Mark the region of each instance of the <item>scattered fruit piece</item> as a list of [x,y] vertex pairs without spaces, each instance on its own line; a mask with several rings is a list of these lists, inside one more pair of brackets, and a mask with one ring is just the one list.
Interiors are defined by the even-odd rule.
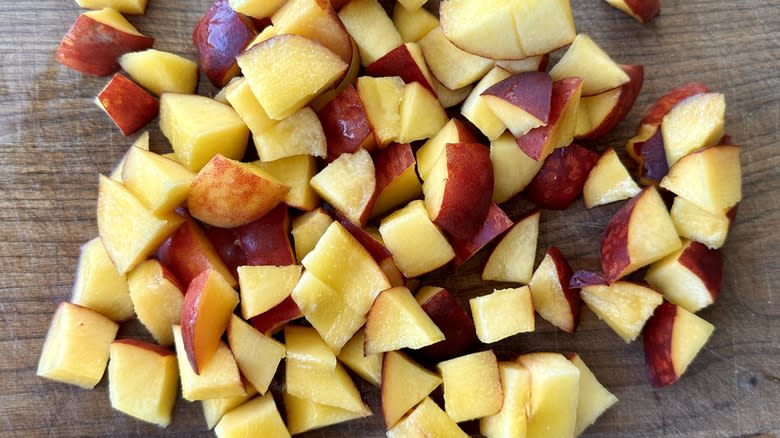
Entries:
[[714,330],[714,325],[680,307],[670,303],[663,303],[648,322],[647,326],[644,332],[644,349],[650,383],[655,387],[666,386],[678,380],[708,340]]
[[178,373],[175,353],[156,345],[130,339],[121,339],[111,343],[108,371],[110,400],[112,408],[131,416],[164,427],[170,425],[173,408],[178,392]]
[[710,249],[700,243],[693,241],[685,241],[678,251],[652,264],[645,275],[645,280],[652,286],[661,292],[667,300],[682,307],[691,312],[695,312],[715,302],[720,291],[723,279],[723,262],[719,249]]
[[614,150],[610,148],[603,153],[589,173],[583,185],[583,198],[586,208],[589,208],[631,198],[639,194],[641,190],[632,178]]
[[105,8],[100,10],[85,12],[79,16],[63,38],[56,54],[56,59],[59,63],[85,74],[96,76],[107,76],[121,69],[117,58],[126,53],[150,48],[154,42],[154,38],[142,34],[117,11],[111,8]]
[[579,197],[589,175],[599,160],[599,154],[577,144],[572,144],[566,147],[555,149],[545,160],[540,170],[527,186],[525,190],[527,198],[541,208],[560,210],[565,209]]
[[578,354],[575,353],[567,357],[580,371],[579,387],[579,398],[577,409],[575,432],[575,436],[582,434],[585,429],[591,425],[608,409],[619,400],[601,384],[593,373],[587,366]]
[[148,49],[143,51],[127,53],[120,57],[119,62],[122,68],[135,81],[155,95],[159,96],[164,92],[170,92],[186,94],[196,94],[198,82],[198,67],[196,63],[188,59],[172,53],[153,49]]
[[594,284],[583,286],[580,292],[581,299],[600,319],[604,321],[627,343],[631,342],[639,335],[647,320],[653,315],[653,311],[664,301],[662,295],[650,287],[635,283],[623,281],[619,281],[609,284]]
[[218,348],[222,344],[220,339],[228,324],[233,310],[238,303],[238,295],[219,273],[215,271],[204,271],[189,284],[182,307],[181,320],[181,331],[184,350],[195,374],[200,374],[201,370],[210,363]]
[[519,288],[495,290],[491,294],[473,298],[469,301],[476,328],[477,335],[484,344],[496,342],[519,333],[530,332],[534,331],[534,309],[531,297],[531,291],[527,285]]
[[388,429],[392,428],[405,413],[427,397],[436,388],[442,383],[441,377],[419,365],[399,351],[391,351],[384,354],[382,369],[381,396],[382,408],[385,424]]
[[659,14],[661,5],[659,0],[604,0],[609,4],[615,8],[621,10],[634,18],[641,23],[647,23]]
[[172,329],[177,353],[177,358],[183,398],[190,401],[245,396],[246,388],[240,374],[239,369],[232,354],[229,349],[223,342],[219,341],[215,352],[209,362],[196,374],[188,360],[180,326],[174,325]]
[[132,317],[135,313],[126,276],[119,273],[110,258],[100,238],[96,237],[85,243],[81,246],[74,285],[71,299],[72,303],[91,309],[115,321],[123,321]]
[[517,221],[496,246],[487,260],[481,276],[482,280],[490,280],[512,282],[527,284],[531,281],[536,253],[537,242],[539,231],[540,211],[535,210]]
[[498,364],[503,394],[503,401],[501,410],[497,413],[480,419],[480,433],[488,438],[513,437],[525,437],[527,432],[528,410],[531,394],[531,374],[524,366],[514,362],[499,362]]
[[159,101],[138,85],[120,73],[116,73],[97,96],[96,103],[111,119],[124,135],[129,136],[141,129],[157,116],[159,109]]
[[234,110],[229,106],[206,97],[173,93],[163,93],[160,100],[160,129],[170,142],[179,162],[193,172],[197,172],[216,155],[221,154],[227,158],[237,160],[242,158],[247,145],[248,128]]
[[158,343],[163,346],[169,346],[173,344],[172,325],[180,323],[181,310],[184,300],[184,290],[170,270],[155,259],[150,259],[145,261],[128,273],[127,280],[129,288],[129,295],[139,321],[144,325]]
[[446,337],[420,306],[406,287],[394,287],[379,294],[373,304],[367,316],[365,334],[365,354],[372,354],[397,350],[404,348],[417,349],[443,341]]
[[119,326],[108,318],[88,308],[62,301],[55,312],[43,346],[36,373],[40,377],[71,384],[88,389],[96,386],[103,376],[109,356],[110,345],[116,336]]
[[225,414],[214,429],[218,438],[249,438],[255,435],[256,431],[263,430],[263,436],[278,438],[289,438],[290,434],[287,429],[276,406],[273,396],[269,393],[251,400]]
[[483,352],[474,353],[441,362],[437,365],[442,377],[443,383],[445,411],[453,421],[460,422],[496,414],[500,411],[503,400],[503,395],[497,359],[491,349]]
[[530,373],[531,387],[530,403],[528,405],[528,413],[527,437],[532,438],[556,437],[565,438],[573,438],[575,434],[577,412],[579,397],[580,370],[559,353],[529,353],[518,357],[517,362],[524,366]]
[[681,243],[664,203],[654,186],[644,190],[618,210],[607,225],[601,248],[601,264],[608,281],[614,281],[675,251],[681,247]]
[[568,333],[573,333],[576,329],[579,322],[580,308],[580,298],[576,288],[571,288],[569,283],[572,276],[572,271],[569,265],[558,248],[550,247],[541,263],[534,272],[529,284],[532,296],[534,309],[543,318],[560,329]]
[[230,320],[226,329],[228,342],[231,351],[242,374],[260,394],[265,394],[269,387],[279,364],[285,356],[285,346],[259,332],[235,315],[231,315]]
[[287,194],[290,188],[259,168],[250,164],[236,161],[221,155],[215,155],[197,174],[191,184],[187,200],[190,215],[209,225],[226,228],[238,227],[259,219],[279,205]]
[[199,66],[211,83],[216,87],[223,87],[234,77],[241,73],[236,58],[254,38],[257,33],[249,18],[233,10],[227,0],[215,0],[195,26],[192,36],[192,42],[198,52]]

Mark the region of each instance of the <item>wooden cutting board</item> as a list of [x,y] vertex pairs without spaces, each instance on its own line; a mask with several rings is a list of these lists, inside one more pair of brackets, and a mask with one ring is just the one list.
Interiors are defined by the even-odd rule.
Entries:
[[[617,130],[595,146],[620,148],[632,133],[644,108],[668,89],[689,81],[700,81],[727,95],[727,130],[742,147],[744,194],[737,219],[724,251],[726,283],[718,303],[700,313],[718,329],[681,381],[666,389],[654,390],[647,384],[641,342],[625,344],[589,311],[584,311],[579,331],[572,336],[555,330],[540,320],[536,334],[513,337],[494,346],[500,357],[511,357],[524,351],[578,351],[602,382],[621,400],[587,432],[590,437],[695,437],[780,436],[780,297],[776,289],[780,279],[780,207],[780,157],[778,151],[780,120],[780,0],[663,0],[662,16],[644,26],[599,0],[572,0],[579,32],[588,32],[618,63],[644,63],[647,77],[637,104]],[[72,0],[5,1],[0,15],[0,291],[0,436],[207,436],[199,404],[177,401],[174,423],[165,430],[150,426],[110,410],[105,380],[92,392],[36,378],[35,369],[46,331],[57,302],[68,299],[79,245],[97,234],[94,215],[98,173],[109,172],[132,140],[123,136],[91,101],[107,79],[89,78],[56,64],[53,56],[60,39],[80,12]],[[579,201],[566,212],[544,212],[539,252],[554,244],[560,247],[575,269],[598,267],[597,253],[602,230],[617,205],[586,211]],[[156,48],[194,57],[190,36],[194,25],[208,5],[208,0],[151,0],[147,15],[130,19],[144,32],[157,38]],[[464,304],[469,297],[490,292],[497,285],[478,282],[483,253],[463,267],[450,269],[424,282],[453,288]],[[383,436],[380,415],[311,433],[306,436]],[[164,151],[169,148],[154,122],[150,125],[154,150]],[[374,411],[379,412],[377,391],[361,383],[363,394]],[[506,208],[515,220],[530,206],[518,200]],[[136,323],[122,329],[120,336],[148,337]],[[214,92],[202,80],[201,93]]]

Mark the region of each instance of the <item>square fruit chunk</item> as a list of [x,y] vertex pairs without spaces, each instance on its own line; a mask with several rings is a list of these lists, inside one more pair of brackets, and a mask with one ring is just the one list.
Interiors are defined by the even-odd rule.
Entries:
[[443,380],[445,410],[455,423],[496,414],[501,408],[503,400],[503,395],[499,372],[498,364],[495,354],[490,350],[474,353],[441,362],[437,365]]
[[296,258],[299,263],[316,245],[319,240],[333,221],[332,217],[325,212],[321,207],[305,213],[293,219],[291,232],[294,244]]
[[580,373],[579,369],[559,353],[525,353],[515,360],[529,371],[531,382],[531,395],[528,407],[529,418],[527,430],[527,438],[543,438],[548,437],[571,438],[575,437],[576,417],[579,395]]
[[711,249],[717,249],[723,246],[736,213],[737,204],[725,213],[712,213],[681,197],[675,197],[670,212],[670,216],[680,236],[702,243]]
[[530,183],[543,165],[545,161],[533,159],[518,147],[515,137],[508,131],[490,143],[490,158],[493,166],[494,186],[492,199],[494,203],[501,204],[508,201],[525,189]]
[[424,8],[408,9],[400,3],[396,3],[393,9],[392,18],[393,23],[402,38],[403,42],[418,42],[432,30],[439,27],[439,22],[437,17]]
[[343,153],[313,177],[310,181],[311,186],[321,197],[353,223],[360,226],[364,225],[371,213],[376,187],[376,173],[374,163],[370,154],[364,149],[359,149],[356,153]]
[[120,73],[116,73],[99,93],[95,102],[111,119],[125,136],[129,136],[140,130],[156,117],[159,111],[159,103],[157,99],[137,84]]
[[663,138],[663,143],[668,165],[672,166],[682,157],[694,151],[702,148],[716,145],[723,136],[724,132],[726,103],[724,94],[718,93],[701,93],[689,97],[676,104],[669,112],[665,114],[661,123],[661,130]]
[[173,352],[157,345],[130,339],[121,339],[113,342],[110,347],[110,360],[108,368],[110,401],[113,408],[133,417],[164,427],[170,424],[174,404],[177,396],[178,376],[176,357]]
[[280,303],[289,296],[301,276],[302,269],[300,265],[289,265],[287,266],[242,266],[238,267],[242,316],[247,319],[267,311]]
[[122,181],[130,191],[156,213],[164,213],[172,211],[182,205],[187,198],[190,187],[195,175],[189,170],[176,161],[164,157],[153,152],[136,147],[132,147],[125,156],[122,172]]
[[285,390],[291,395],[321,404],[338,408],[357,413],[363,413],[370,410],[361,399],[360,393],[349,375],[342,365],[338,363],[332,368],[300,361],[287,357],[285,369]]
[[139,321],[144,325],[158,343],[163,346],[169,346],[173,344],[172,325],[180,323],[181,311],[184,300],[184,290],[170,270],[155,259],[149,259],[139,265],[128,274],[129,295]]
[[345,294],[331,287],[315,276],[309,271],[304,271],[300,279],[290,295],[308,322],[315,328],[322,338],[334,351],[338,351],[346,344],[365,322],[365,313],[358,313],[347,303]]
[[401,128],[401,121],[400,110],[405,88],[405,83],[400,77],[396,76],[374,78],[369,76],[362,76],[357,79],[356,86],[359,97],[363,104],[374,135],[376,144],[380,147],[387,145],[392,142],[398,140]]
[[742,194],[740,155],[741,150],[740,146],[722,145],[705,148],[685,156],[678,161],[669,169],[669,173],[661,181],[660,186],[712,213],[719,214],[725,213],[741,200]]
[[231,159],[239,160],[243,157],[247,144],[249,130],[237,113],[229,106],[207,97],[172,93],[163,93],[160,100],[160,129],[170,142],[179,162],[193,172],[199,171],[210,159],[219,154]]
[[76,278],[73,288],[71,302],[91,309],[116,321],[123,321],[132,317],[135,313],[126,276],[119,273],[109,256],[100,238],[96,237],[82,245],[79,256]]
[[66,383],[89,389],[97,385],[103,375],[109,356],[109,348],[117,333],[119,326],[108,318],[88,308],[62,301],[55,312],[45,340],[37,368],[36,375],[49,379]]
[[[315,41],[298,35],[287,34],[273,37],[254,46],[237,57],[237,61],[253,92],[270,118],[280,120],[290,115],[307,105],[309,101],[330,86],[336,83],[347,70],[348,65],[335,54]],[[278,82],[279,78],[284,78],[287,82],[281,87]],[[317,65],[316,71],[310,68]]]
[[368,66],[389,52],[402,44],[402,39],[383,7],[377,0],[351,0],[340,10],[338,15],[352,38],[359,48],[361,61],[364,66]]
[[[367,314],[378,294],[382,291],[389,288],[390,284],[385,274],[367,250],[347,231],[338,222],[334,222],[328,228],[312,251],[303,259],[302,263],[308,272],[319,279],[325,284],[345,297],[345,301],[352,310],[359,315]],[[351,337],[351,332],[345,341]]]
[[308,107],[303,107],[283,119],[272,124],[261,131],[254,131],[253,138],[260,160],[264,162],[272,161],[299,155],[308,155],[321,158],[326,156],[327,150],[326,138],[320,121],[314,111]]
[[480,433],[489,438],[512,437],[525,437],[527,432],[528,415],[527,408],[530,402],[531,392],[531,376],[529,371],[523,366],[515,362],[499,362],[498,364],[503,392],[503,401],[501,410],[497,413],[480,419]]
[[[416,200],[411,202],[406,206],[385,217],[381,222],[379,230],[385,244],[392,254],[397,265],[405,277],[409,278],[418,276],[437,269],[456,257],[454,251],[441,231],[430,219],[422,200]],[[419,248],[427,248],[420,252]]]
[[528,286],[517,288],[512,288],[496,290],[491,294],[473,298],[469,301],[478,337],[484,343],[491,343],[496,342],[519,333],[534,331],[534,311],[530,290]]
[[155,95],[159,96],[164,92],[171,92],[187,94],[195,94],[197,90],[199,72],[197,63],[173,53],[152,49],[148,49],[143,51],[128,53],[122,56],[119,61],[122,68],[135,81]]

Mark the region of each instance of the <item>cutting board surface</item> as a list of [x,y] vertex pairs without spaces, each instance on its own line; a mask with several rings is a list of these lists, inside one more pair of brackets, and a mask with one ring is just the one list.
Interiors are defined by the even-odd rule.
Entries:
[[[725,281],[719,303],[699,313],[718,329],[681,381],[660,391],[647,385],[641,342],[626,344],[586,309],[576,335],[563,334],[539,319],[535,334],[517,336],[493,345],[502,359],[530,351],[577,351],[620,402],[588,430],[587,437],[731,437],[780,436],[780,271],[780,253],[780,157],[778,153],[780,122],[780,0],[663,0],[661,16],[644,26],[600,0],[571,0],[579,32],[589,33],[617,62],[645,64],[644,90],[627,119],[595,147],[620,149],[633,132],[644,109],[666,91],[685,82],[698,81],[727,96],[727,130],[742,147],[744,198],[724,251]],[[0,436],[208,436],[199,404],[177,401],[173,424],[166,429],[149,426],[110,409],[105,378],[92,392],[35,377],[38,356],[56,303],[69,298],[79,246],[97,234],[94,216],[98,173],[108,173],[133,139],[124,137],[92,101],[107,79],[86,77],[59,65],[54,58],[55,48],[80,11],[72,0],[4,1],[0,20]],[[598,246],[606,223],[619,204],[586,211],[579,200],[567,212],[543,212],[538,261],[546,248],[556,244],[569,259],[574,269],[598,268]],[[151,0],[146,16],[130,18],[142,32],[156,37],[155,48],[195,58],[190,38],[192,28],[209,4],[206,0]],[[464,305],[470,297],[490,293],[496,285],[478,281],[484,253],[460,268],[448,268],[423,282],[452,288]],[[366,419],[304,435],[309,437],[384,436],[380,414]],[[150,125],[153,149],[159,152],[170,149],[155,122]],[[377,391],[359,381],[361,391],[374,412],[380,412]],[[506,210],[514,220],[532,207],[523,200],[507,203]],[[121,328],[120,336],[150,338],[136,322]],[[201,94],[214,93],[205,80],[201,81]]]

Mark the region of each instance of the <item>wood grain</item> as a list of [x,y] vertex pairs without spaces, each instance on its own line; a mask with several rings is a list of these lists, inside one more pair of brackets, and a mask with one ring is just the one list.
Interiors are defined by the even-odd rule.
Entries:
[[[780,281],[780,205],[780,156],[777,152],[780,128],[780,0],[664,0],[660,18],[644,26],[599,0],[572,0],[579,31],[588,33],[620,63],[644,63],[647,79],[636,106],[616,131],[596,146],[620,148],[634,129],[641,111],[666,90],[688,81],[698,80],[727,95],[727,130],[743,148],[744,194],[736,224],[725,248],[726,281],[719,303],[700,314],[717,326],[716,333],[679,383],[658,391],[647,386],[641,343],[625,344],[588,310],[576,335],[567,335],[540,321],[538,333],[513,337],[494,346],[502,357],[535,350],[578,351],[605,385],[619,397],[620,403],[588,430],[587,437],[780,437],[780,296],[775,289]],[[98,172],[109,172],[129,143],[91,101],[107,79],[88,78],[56,64],[53,51],[80,11],[71,0],[5,1],[0,12],[0,341],[0,436],[207,436],[199,405],[177,401],[173,424],[166,430],[147,425],[110,410],[105,379],[95,390],[85,391],[35,377],[35,367],[55,303],[68,299],[79,245],[96,235],[94,216]],[[539,253],[554,243],[569,257],[574,268],[598,267],[597,250],[602,231],[616,205],[586,211],[579,202],[566,213],[544,212]],[[151,0],[147,16],[130,18],[144,32],[157,37],[155,47],[195,58],[189,36],[208,0]],[[482,256],[457,269],[450,268],[426,281],[456,289],[461,300],[491,291],[494,285],[478,281]],[[380,417],[374,417],[305,435],[310,437],[383,436]],[[379,412],[377,391],[361,384],[364,396],[374,411]],[[153,121],[153,149],[161,151],[169,148]],[[515,219],[529,208],[523,201],[510,202],[508,212]],[[136,324],[129,324],[120,334],[148,338]],[[202,84],[201,93],[214,92]]]

